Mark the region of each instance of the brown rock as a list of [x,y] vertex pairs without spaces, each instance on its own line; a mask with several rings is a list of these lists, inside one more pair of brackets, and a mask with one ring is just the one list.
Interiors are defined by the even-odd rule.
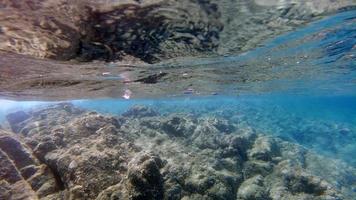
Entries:
[[23,111],[19,111],[17,112],[8,114],[6,117],[11,127],[12,131],[17,132],[19,132],[22,128],[21,124],[20,123],[30,118],[30,115]]
[[23,143],[20,138],[16,137],[14,134],[0,130],[0,162],[1,166],[0,171],[0,180],[2,180],[0,188],[0,194],[9,197],[6,199],[27,199],[31,200],[36,199],[57,193],[58,193],[60,188],[58,184],[57,180],[51,170],[47,166],[40,163],[33,155],[32,151],[25,145]]
[[158,200],[163,199],[163,180],[162,176],[160,172],[160,168],[162,167],[162,160],[158,157],[154,155],[146,154],[142,154],[144,155],[139,155],[132,160],[129,164],[129,169],[127,179],[127,189],[131,200],[137,200],[142,199],[153,200]]
[[20,174],[14,164],[13,164],[11,160],[4,152],[0,150],[0,162],[1,166],[0,171],[0,176],[1,180],[5,180],[7,182],[11,184],[15,183],[18,181],[22,180],[22,178]]
[[21,169],[22,168],[29,165],[38,164],[34,159],[30,153],[23,146],[18,140],[13,137],[0,135],[0,149],[6,153],[9,157],[9,158],[13,160],[17,168]]

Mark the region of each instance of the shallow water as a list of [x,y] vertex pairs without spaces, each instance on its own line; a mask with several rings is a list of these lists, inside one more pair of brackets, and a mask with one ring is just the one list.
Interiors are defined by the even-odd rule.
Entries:
[[[301,159],[307,173],[320,177],[332,184],[335,189],[341,191],[341,196],[334,198],[347,199],[352,199],[355,194],[356,138],[356,96],[350,95],[313,95],[295,95],[280,93],[276,94],[242,95],[237,97],[227,96],[170,98],[166,99],[150,99],[126,100],[120,99],[78,100],[70,101],[75,107],[97,112],[104,116],[125,117],[132,117],[121,126],[121,130],[127,134],[139,135],[133,142],[146,152],[151,152],[168,161],[168,166],[181,166],[177,163],[182,162],[193,168],[191,172],[175,172],[179,173],[193,173],[185,179],[185,184],[194,184],[192,188],[199,187],[209,177],[218,182],[217,173],[231,173],[230,164],[222,164],[223,170],[214,166],[216,162],[225,162],[214,153],[203,152],[211,148],[213,152],[221,152],[217,147],[201,146],[200,142],[209,144],[212,137],[226,137],[240,134],[247,130],[253,130],[254,133],[281,139],[301,148],[309,153],[296,153],[301,150],[281,150],[285,153],[298,154],[286,156],[293,161],[299,163]],[[4,123],[5,130],[11,128],[26,138],[34,138],[38,141],[46,141],[46,135],[52,133],[61,122],[50,122],[65,119],[64,114],[51,114],[44,110],[49,106],[64,102],[23,102],[2,100],[0,114],[3,121],[5,116],[19,110],[27,112],[31,110],[38,113],[20,123],[25,123],[23,129],[17,129]],[[90,150],[79,140],[74,138],[74,143],[69,143],[60,150],[54,150],[64,155],[59,157],[75,159],[79,166],[87,165],[90,160],[101,159],[102,155],[95,151],[87,154],[92,155],[89,159],[84,152]],[[187,196],[192,199],[198,198],[209,199],[232,199],[241,194],[237,191],[218,194],[220,189],[227,187],[231,187],[230,183],[208,192],[204,190],[208,194],[214,194],[213,198],[205,195],[196,197],[190,195],[196,193],[200,189],[184,190],[178,190],[177,199]],[[192,138],[199,128],[187,130],[186,118],[196,120],[197,127],[203,126],[206,120],[220,128],[217,133],[207,127],[204,133],[208,136],[192,140]],[[307,185],[302,187],[300,193],[285,197],[288,199],[298,199],[309,195],[314,199],[325,198],[316,194],[308,192],[308,188],[320,187],[318,186]],[[133,111],[139,113],[132,116],[126,114],[130,108],[137,106],[146,106],[154,110],[162,117],[157,118],[145,114],[146,111]],[[102,119],[98,118],[92,121],[85,115],[78,119],[85,120],[85,126],[106,127],[105,123],[100,125]],[[85,136],[93,143],[89,145],[100,145],[101,138],[104,133],[99,133],[100,128],[95,135]],[[76,126],[81,126],[68,112],[68,117],[75,121],[59,125],[76,131]],[[185,148],[179,146],[182,142],[179,135],[166,138],[159,134],[182,134],[187,134],[187,141],[183,143]],[[198,160],[200,167],[211,165],[213,171],[207,172],[201,169],[194,169],[197,164],[192,164]],[[82,154],[73,157],[70,148],[82,148]],[[102,168],[97,172],[101,176],[106,173],[110,174],[112,169]],[[198,158],[186,160],[185,156],[190,155],[192,150]],[[173,128],[165,130],[165,123],[172,124]],[[77,171],[88,170],[90,174],[95,172],[88,169],[83,169],[79,167]],[[264,186],[272,191],[278,186]],[[71,166],[72,162],[56,161]],[[19,114],[11,117],[22,120]],[[188,177],[199,173],[199,178]],[[173,195],[169,189],[164,195]],[[61,112],[61,108],[56,108],[53,112]],[[245,169],[241,169],[241,173],[250,173]],[[147,123],[152,123],[152,121],[159,120],[148,127]],[[267,184],[272,180],[266,179],[263,183]],[[102,158],[103,163],[112,162]],[[205,157],[214,159],[209,161],[203,159]],[[152,128],[155,123],[159,123],[158,127]],[[84,175],[85,179],[90,179],[89,175]],[[43,136],[36,136],[36,132],[40,133]],[[77,137],[83,137],[81,131]],[[31,140],[25,139],[31,146]],[[107,148],[98,151],[107,152]],[[292,168],[294,173],[300,170]],[[240,168],[231,171],[240,172]],[[259,167],[255,166],[255,170],[260,171]],[[154,134],[148,130],[158,131]],[[84,177],[81,173],[77,177]],[[281,145],[279,140],[276,144]],[[121,146],[119,152],[123,151]],[[303,177],[308,179],[309,175]],[[247,180],[250,175],[244,178]],[[267,172],[258,172],[263,174]]]
[[[295,95],[280,93],[278,94],[242,95],[237,97],[227,96],[200,97],[187,97],[181,98],[124,100],[120,99],[77,100],[69,101],[77,107],[104,114],[115,115],[120,115],[125,112],[130,108],[137,105],[144,105],[152,108],[164,115],[175,113],[179,113],[192,114],[196,116],[206,116],[221,117],[236,123],[243,123],[252,127],[262,133],[274,135],[312,149],[319,153],[338,159],[342,160],[356,166],[356,158],[353,156],[356,151],[356,97],[352,95]],[[58,104],[64,102],[20,102],[16,101],[2,100],[1,103],[3,105],[0,111],[1,120],[6,120],[5,115],[21,110],[30,110],[34,108]]]
[[[186,57],[166,60],[153,64],[122,65],[115,62],[90,62],[84,64],[46,60],[4,53],[2,71],[0,110],[0,164],[0,199],[10,198],[12,194],[6,191],[19,191],[19,186],[24,188],[22,193],[29,198],[66,199],[287,199],[355,199],[356,191],[356,10],[349,9],[323,18],[263,42],[257,47],[243,53],[206,57]],[[21,70],[27,63],[31,63],[26,70]]]

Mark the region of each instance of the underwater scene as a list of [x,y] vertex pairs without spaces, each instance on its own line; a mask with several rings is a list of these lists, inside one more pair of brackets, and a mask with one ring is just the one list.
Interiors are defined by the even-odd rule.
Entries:
[[350,0],[146,0],[0,0],[0,200],[356,200],[356,0]]

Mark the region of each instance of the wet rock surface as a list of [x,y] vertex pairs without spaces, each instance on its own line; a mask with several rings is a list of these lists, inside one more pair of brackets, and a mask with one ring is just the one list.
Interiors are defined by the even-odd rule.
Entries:
[[62,186],[61,182],[47,165],[38,160],[31,149],[16,135],[10,132],[0,130],[0,160],[1,164],[0,177],[0,199],[35,199],[39,198],[48,199],[57,199],[61,196]]
[[[23,114],[17,115],[11,114],[10,128],[15,126],[14,133],[1,130],[0,141],[0,156],[1,168],[0,192],[2,197],[17,199],[99,199],[103,200],[118,199],[246,199],[352,199],[354,194],[356,170],[340,161],[320,156],[302,147],[272,136],[267,136],[248,127],[243,128],[237,124],[221,118],[180,114],[161,115],[150,108],[139,106],[134,107],[121,116],[109,116],[76,108],[70,104],[60,104],[24,112],[28,117],[24,120],[16,120],[16,116],[22,119]],[[20,198],[19,194],[28,195]]]

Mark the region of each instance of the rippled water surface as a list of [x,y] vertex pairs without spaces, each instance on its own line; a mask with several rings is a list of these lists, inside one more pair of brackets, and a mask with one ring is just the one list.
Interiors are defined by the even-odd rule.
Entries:
[[263,46],[238,55],[207,58],[200,58],[192,57],[163,61],[156,64],[126,64],[121,62],[101,63],[72,63],[41,60],[6,53],[1,57],[2,69],[1,93],[5,98],[16,99],[66,99],[96,97],[122,97],[128,95],[132,98],[183,96],[187,94],[198,95],[224,94],[261,93],[277,91],[291,91],[295,93],[321,93],[353,93],[355,86],[355,10],[337,14],[309,24],[304,27],[277,37],[261,44]]
[[[24,52],[0,51],[0,199],[163,199],[236,199],[240,200],[261,199],[356,199],[356,10],[351,6],[330,14],[303,21],[306,16],[292,17],[301,23],[285,29],[275,27],[264,39],[252,38],[259,42],[239,46],[233,43],[246,36],[230,33],[238,26],[247,27],[231,19],[231,26],[226,25],[220,34],[221,44],[210,52],[197,52],[175,57],[176,49],[165,53],[154,50],[158,47],[164,49],[171,41],[171,35],[147,52],[148,58],[133,50],[121,49],[135,58],[131,60],[103,60],[99,59],[83,62],[79,59],[61,61],[47,58],[43,59]],[[255,21],[265,13],[256,8],[241,4],[256,13]],[[163,8],[151,12],[151,7],[137,13],[169,12]],[[273,4],[276,1],[256,1],[259,6]],[[279,12],[293,13],[293,8],[280,7]],[[213,13],[214,7],[205,8],[208,3],[202,0],[201,7]],[[132,20],[130,13],[123,19]],[[184,48],[190,49],[194,47],[185,44]],[[118,46],[108,46],[113,51]],[[256,28],[256,36],[261,28]]]

